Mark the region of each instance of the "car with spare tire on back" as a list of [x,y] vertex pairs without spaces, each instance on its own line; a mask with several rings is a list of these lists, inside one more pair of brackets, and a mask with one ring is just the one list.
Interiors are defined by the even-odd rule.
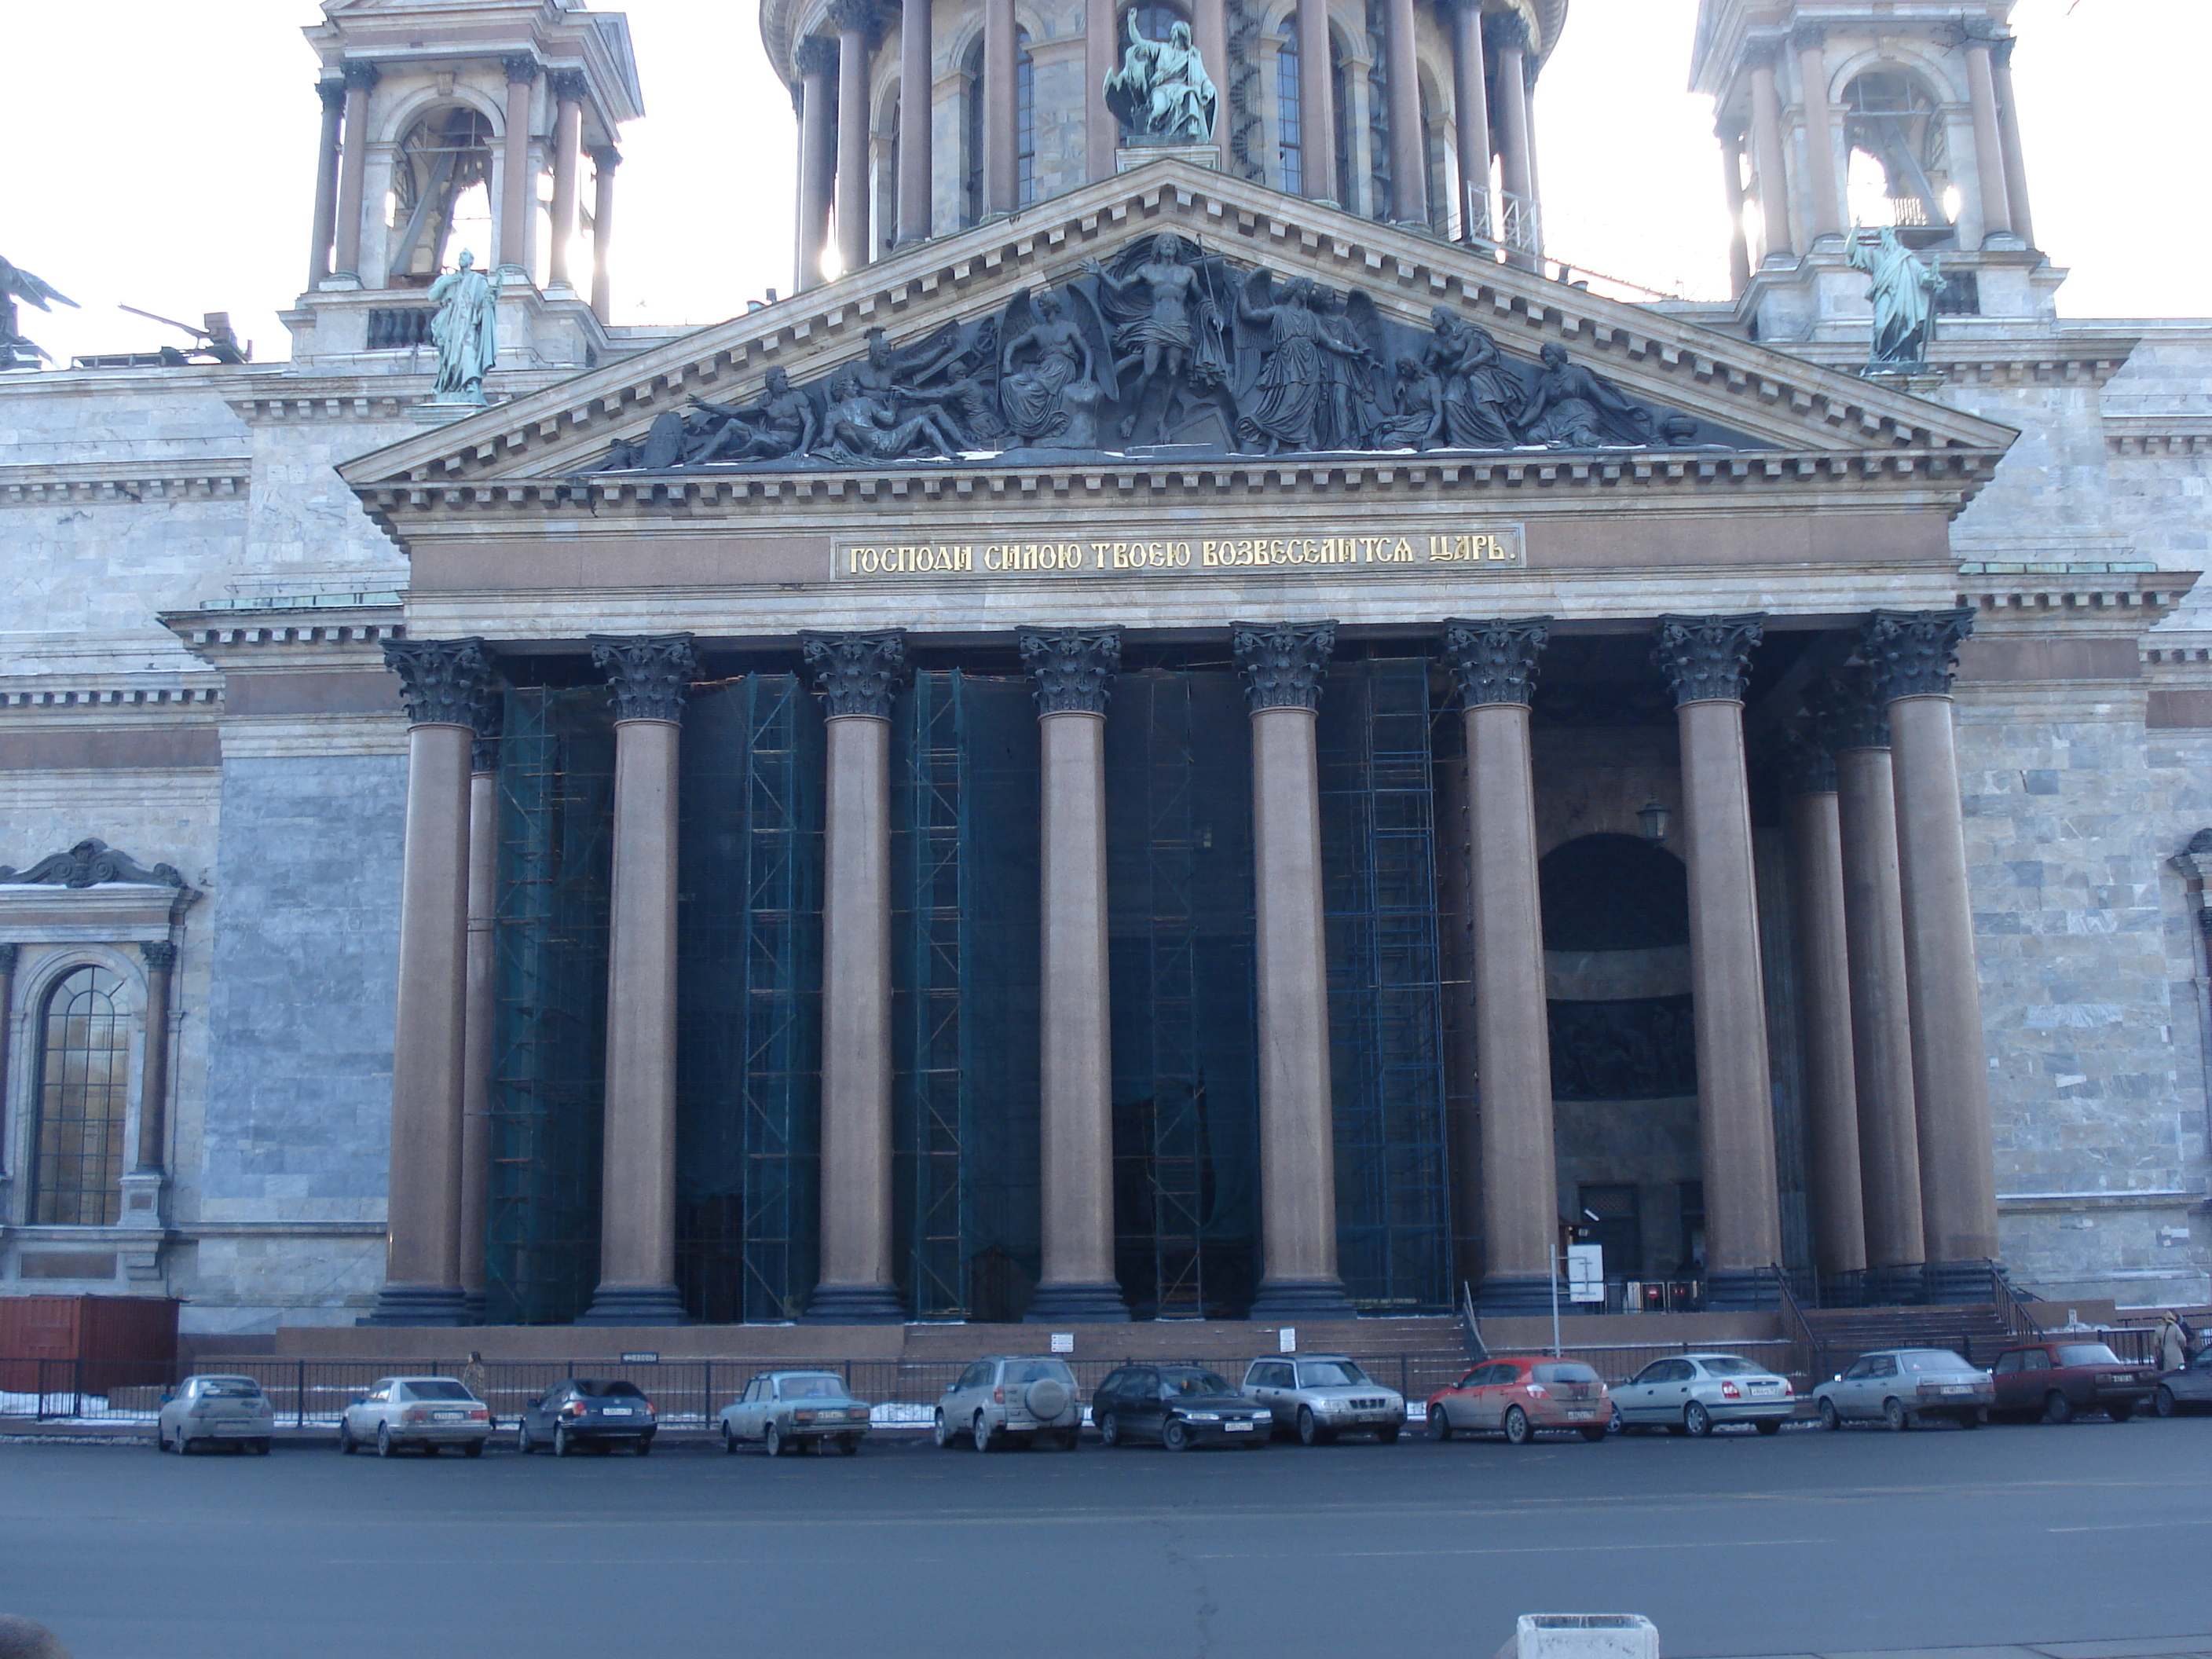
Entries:
[[970,1364],[939,1398],[934,1418],[935,1443],[941,1448],[963,1437],[979,1452],[1006,1444],[1046,1443],[1070,1452],[1079,1445],[1083,1411],[1076,1378],[1066,1360],[1050,1356],[987,1356]]

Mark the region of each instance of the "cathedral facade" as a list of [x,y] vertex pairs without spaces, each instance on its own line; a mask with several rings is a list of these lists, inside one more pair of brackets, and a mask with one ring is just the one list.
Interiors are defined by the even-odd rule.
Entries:
[[[620,129],[644,107],[623,20],[572,6],[356,0],[307,30],[322,66],[316,208],[289,362],[94,364],[0,374],[9,652],[0,664],[0,1272],[9,1290],[169,1293],[209,1333],[306,1326],[1326,1317],[1547,1306],[1561,1247],[1599,1243],[1611,1307],[1986,1300],[2006,1291],[2149,1304],[2212,1296],[2212,988],[2203,876],[2212,875],[2212,628],[2200,622],[2212,322],[2061,320],[2014,120],[2007,0],[1944,6],[1705,0],[1691,73],[1714,103],[1735,234],[1729,300],[1626,301],[1569,279],[1544,241],[1531,91],[1566,21],[1566,0],[763,2],[762,34],[799,123],[795,293],[684,332],[607,324]],[[456,391],[433,296],[470,212],[489,220],[486,403]],[[1191,47],[1159,120],[1122,94],[1133,40]]]

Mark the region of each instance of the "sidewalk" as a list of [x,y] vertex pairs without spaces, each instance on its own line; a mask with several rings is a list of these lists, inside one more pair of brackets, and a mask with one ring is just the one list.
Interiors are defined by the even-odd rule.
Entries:
[[1966,1646],[1881,1650],[1827,1650],[1784,1655],[1730,1656],[1729,1659],[2212,1659],[2212,1634],[2180,1637],[2011,1645]]

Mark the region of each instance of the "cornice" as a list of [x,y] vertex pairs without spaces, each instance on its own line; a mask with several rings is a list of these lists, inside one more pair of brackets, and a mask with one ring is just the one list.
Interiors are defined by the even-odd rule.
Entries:
[[149,501],[242,499],[251,492],[251,460],[241,456],[170,463],[121,463],[101,461],[52,465],[0,466],[0,505],[33,506],[57,504],[140,504]]
[[94,710],[103,714],[121,711],[155,712],[171,716],[182,710],[207,710],[221,704],[222,693],[218,683],[171,675],[167,684],[149,686],[85,681],[58,686],[43,684],[33,690],[0,683],[0,711],[8,714],[66,711],[76,718]]
[[2187,415],[2107,415],[2102,416],[2107,453],[2116,458],[2186,458],[2212,455],[2212,418]]
[[302,616],[321,613],[252,613],[252,620],[240,621],[239,612],[196,610],[159,613],[158,618],[192,654],[225,672],[352,668],[381,670],[383,644],[406,638],[401,608],[395,606],[350,608],[343,621],[306,622]]
[[[1942,337],[1941,331],[1928,350],[1927,372],[1954,384],[1996,385],[2086,385],[2101,388],[2127,362],[2142,337],[2134,334],[2041,331],[2016,337],[1967,338]],[[1808,342],[1792,348],[1805,359],[1846,373],[1863,361],[1866,345],[1863,337],[1855,342]]]
[[[402,482],[424,486],[550,477],[582,470],[615,435],[641,432],[661,410],[683,407],[694,393],[726,397],[731,382],[752,383],[769,365],[817,376],[863,356],[866,329],[933,326],[1074,270],[1081,258],[1139,234],[1170,230],[1198,239],[1209,252],[1366,289],[1380,310],[1418,327],[1439,304],[1489,326],[1507,349],[1525,358],[1554,342],[1627,389],[1700,412],[1719,425],[1769,441],[1778,452],[2002,452],[2015,435],[2012,428],[1698,325],[1499,264],[1413,229],[1382,225],[1176,161],[1092,183],[1018,215],[896,253],[842,279],[365,455],[339,469],[357,490]],[[1604,457],[1523,461],[1510,455],[1499,465],[1603,466]],[[974,469],[936,468],[947,478]]]
[[1984,638],[2023,632],[2137,636],[2170,616],[2198,580],[2198,573],[2187,570],[2039,570],[2031,566],[2006,572],[2002,568],[1962,566],[1956,603],[1974,611],[1976,638]]

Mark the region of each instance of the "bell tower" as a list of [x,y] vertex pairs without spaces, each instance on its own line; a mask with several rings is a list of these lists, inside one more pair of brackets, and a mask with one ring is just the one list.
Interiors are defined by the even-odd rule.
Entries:
[[1866,329],[1865,280],[1845,258],[1852,228],[1889,227],[1942,274],[1945,331],[1984,334],[2049,326],[2062,274],[2037,250],[2012,79],[2011,0],[1701,0],[1691,87],[1713,98],[1732,232],[1732,278],[1740,315],[1758,338],[1776,342],[1847,341]]
[[625,16],[584,9],[579,0],[325,0],[323,21],[304,31],[323,66],[316,90],[322,102],[307,291],[287,320],[295,335],[295,358],[322,362],[421,346],[429,315],[422,292],[466,250],[500,276],[500,362],[507,367],[580,367],[597,360],[607,343],[617,131],[643,112]]

